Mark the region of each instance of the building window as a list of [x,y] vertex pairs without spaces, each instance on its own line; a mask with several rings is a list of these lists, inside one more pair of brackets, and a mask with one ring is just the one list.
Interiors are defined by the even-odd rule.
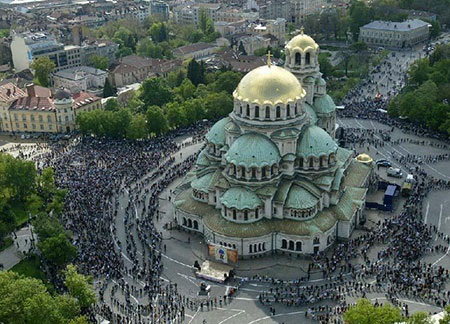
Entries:
[[283,249],[287,249],[287,240],[283,239],[282,241],[282,245],[281,248]]
[[257,105],[255,108],[255,118],[259,118],[259,108]]
[[47,117],[47,122],[50,122],[48,123],[52,122],[51,116],[49,114]]
[[38,119],[39,119],[39,122],[43,122],[43,117],[41,114]]
[[287,117],[290,117],[290,105],[288,104],[286,109],[286,113]]
[[316,236],[313,240],[313,244],[316,245],[320,244],[320,239],[317,237]]
[[294,250],[294,241],[290,240],[289,243],[289,250]]
[[27,121],[26,115],[22,115],[22,121],[25,121],[23,122]]
[[17,124],[16,122],[16,128],[19,128],[20,127],[18,122]]
[[40,129],[43,130],[44,130],[44,125],[42,124],[40,124]]
[[310,53],[306,53],[305,58],[305,65],[310,65]]
[[25,123],[23,124],[25,129],[27,129],[27,124]]
[[49,130],[53,130],[51,129],[53,128],[51,124],[48,126]]
[[247,221],[248,221],[248,212],[246,209],[244,212],[244,220]]
[[298,242],[300,241],[296,242],[296,251],[301,251],[302,249],[302,242]]
[[270,119],[270,107],[268,106],[266,106],[265,114],[265,118],[268,119]]
[[237,210],[233,209],[233,220],[236,220],[236,211]]
[[35,117],[36,116],[32,115],[30,116],[30,120],[34,122],[35,121]]
[[300,65],[301,63],[301,57],[300,53],[297,52],[295,55],[295,63],[296,65]]
[[32,124],[32,129],[35,130],[36,129],[36,125],[34,124]]
[[281,110],[280,106],[277,106],[276,109],[276,118],[280,118],[281,116]]

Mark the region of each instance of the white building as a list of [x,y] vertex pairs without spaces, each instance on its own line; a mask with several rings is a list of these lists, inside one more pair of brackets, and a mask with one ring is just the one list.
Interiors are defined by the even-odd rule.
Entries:
[[53,74],[53,80],[55,88],[64,88],[69,89],[72,93],[76,93],[80,91],[84,91],[99,94],[103,91],[103,89],[108,73],[105,71],[91,67],[85,66],[80,66],[59,71]]

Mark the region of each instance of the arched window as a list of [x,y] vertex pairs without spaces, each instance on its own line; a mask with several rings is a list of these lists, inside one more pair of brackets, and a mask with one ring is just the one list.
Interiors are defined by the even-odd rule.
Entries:
[[259,217],[259,210],[257,207],[255,210],[255,219],[258,219]]
[[258,245],[258,252],[261,252],[262,250],[262,246],[260,242]]
[[287,117],[290,117],[290,105],[288,104],[286,109],[286,113]]
[[245,210],[244,213],[244,220],[247,221],[248,221],[248,210]]
[[266,119],[270,119],[270,107],[268,106],[266,106],[265,113],[265,117]]
[[301,158],[299,160],[299,167],[302,168],[304,167],[304,160],[305,159]]
[[294,250],[294,241],[290,240],[289,243],[289,250]]
[[233,220],[236,220],[236,209],[233,209]]
[[240,115],[242,115],[243,111],[243,109],[241,105],[240,107]]
[[259,118],[259,106],[255,106],[255,118]]
[[188,227],[191,228],[192,228],[192,220],[190,219],[188,219]]
[[249,105],[247,105],[246,112],[246,117],[250,117],[250,109]]
[[266,250],[265,243],[264,241],[262,244],[262,250],[265,251]]
[[272,169],[271,172],[272,170],[272,175],[275,175],[275,171],[276,165],[274,165],[276,164],[272,165]]
[[183,222],[183,226],[187,226],[187,221],[185,217],[183,217],[183,221],[181,222]]
[[193,224],[193,228],[196,230],[198,230],[198,221],[196,220],[194,220]]
[[263,167],[262,170],[262,177],[265,178],[266,176],[266,167]]
[[320,244],[320,240],[319,237],[315,237],[313,240],[313,244],[316,244],[314,245],[319,244]]
[[301,63],[301,54],[297,52],[296,54],[295,52],[295,63],[296,65],[300,65]]
[[276,109],[276,118],[280,118],[281,116],[281,110],[280,106],[277,106]]
[[253,253],[252,244],[250,244],[249,247],[249,253]]
[[295,104],[295,115],[297,115],[298,111],[297,104]]
[[283,249],[287,249],[287,240],[285,239],[282,240],[282,244],[281,248]]
[[310,65],[310,53],[308,53],[310,52],[306,53],[305,58],[305,65]]
[[232,246],[233,249],[236,249],[236,245],[234,243]]
[[256,167],[252,167],[251,169],[252,173],[252,178],[256,178]]
[[296,251],[301,251],[302,249],[302,242],[298,241],[296,243]]

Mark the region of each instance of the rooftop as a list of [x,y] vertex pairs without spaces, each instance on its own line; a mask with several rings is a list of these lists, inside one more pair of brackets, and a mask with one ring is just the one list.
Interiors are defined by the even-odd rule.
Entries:
[[378,21],[374,21],[361,27],[361,28],[368,29],[373,29],[393,31],[407,31],[430,25],[428,23],[418,19],[414,19],[412,20],[407,20],[403,22]]

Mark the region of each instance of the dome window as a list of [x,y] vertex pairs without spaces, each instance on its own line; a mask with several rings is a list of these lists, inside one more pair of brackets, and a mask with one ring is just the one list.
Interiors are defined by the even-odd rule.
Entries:
[[265,118],[268,119],[270,119],[270,107],[268,106],[266,106],[265,114]]
[[296,54],[295,52],[295,63],[296,65],[300,65],[301,63],[301,55],[298,51]]
[[277,119],[281,117],[281,110],[280,106],[277,106],[276,109],[276,117]]
[[287,117],[290,117],[290,105],[288,104],[286,109],[286,113]]
[[254,112],[255,118],[259,118],[259,106],[257,106],[256,105],[255,110]]
[[250,115],[250,109],[249,105],[247,105],[246,112],[246,116],[249,117]]
[[310,65],[310,53],[308,53],[310,52],[306,53],[305,58],[305,65]]

